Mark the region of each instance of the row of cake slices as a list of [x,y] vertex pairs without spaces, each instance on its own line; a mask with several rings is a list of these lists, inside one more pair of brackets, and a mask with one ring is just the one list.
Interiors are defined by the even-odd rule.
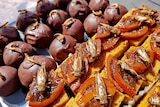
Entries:
[[[106,24],[101,23],[96,33],[92,38],[85,42],[76,46],[76,52],[72,54],[59,65],[57,69],[52,71],[48,73],[45,72],[45,64],[42,64],[42,66],[39,70],[36,78],[34,78],[29,91],[26,98],[30,106],[37,106],[41,105],[46,106],[52,102],[51,106],[65,105],[70,107],[73,106],[99,106],[103,105],[108,106],[119,106],[124,103],[124,104],[128,104],[128,101],[133,99],[141,88],[143,88],[153,82],[159,81],[159,79],[155,79],[158,74],[159,70],[158,63],[159,63],[158,56],[158,52],[153,48],[158,47],[158,34],[159,36],[157,16],[158,16],[156,11],[145,6],[131,10],[128,14],[124,16],[116,26],[110,26]],[[132,20],[135,22],[126,26],[122,25],[127,23],[132,22]],[[157,104],[153,102],[148,102],[148,104],[155,105]],[[156,46],[152,44],[156,42]],[[132,47],[133,44],[136,47]],[[140,45],[143,43],[142,47]],[[45,92],[48,90],[50,92]],[[155,32],[152,34],[150,33]],[[63,36],[62,39],[63,42]]]
[[[80,91],[75,98],[72,98],[67,104],[68,107],[73,106],[77,104],[77,106],[87,106],[92,105],[92,106],[96,105],[96,106],[100,105],[99,103],[110,106],[117,107],[121,105],[128,104],[128,106],[152,106],[159,105],[159,94],[160,90],[158,86],[159,86],[159,56],[157,52],[158,48],[159,28],[157,28],[153,33],[151,29],[151,34],[146,32],[141,38],[136,39],[128,40],[130,44],[129,49],[127,49],[123,55],[123,57],[117,57],[117,54],[115,54],[115,50],[119,50],[119,48],[117,47],[109,52],[107,52],[105,60],[105,66],[101,71],[101,68],[97,70],[98,69],[92,68],[94,69],[92,73],[96,73],[93,75],[82,84],[79,90]],[[116,91],[114,89],[108,82],[106,85],[106,89],[108,92],[108,101],[105,100],[105,104],[104,103],[104,98],[107,98],[105,94],[106,94],[102,88],[104,86],[98,86],[98,82],[97,71],[101,74],[104,83],[101,83],[101,85],[106,83],[107,80],[113,84],[115,85]],[[155,91],[151,91],[147,95],[147,93],[152,87],[156,82],[156,86],[154,86]],[[104,92],[103,94],[100,94],[99,91]],[[144,96],[148,96],[143,99],[141,98]],[[126,14],[125,18],[128,17]],[[97,102],[97,98],[98,100],[100,102]],[[133,45],[135,46],[130,46]],[[101,63],[102,65],[102,60]],[[98,89],[96,88],[99,87]]]

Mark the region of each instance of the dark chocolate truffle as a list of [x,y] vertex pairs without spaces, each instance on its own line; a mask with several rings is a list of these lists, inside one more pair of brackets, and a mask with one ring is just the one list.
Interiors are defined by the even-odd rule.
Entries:
[[69,53],[73,53],[75,52],[75,48],[74,48],[76,44],[76,38],[75,40],[72,36],[64,35],[57,33],[59,34],[55,34],[55,36],[57,36],[52,42],[49,48],[49,52],[51,55],[55,60],[56,61],[59,63],[60,63],[65,59],[68,57]]
[[7,25],[8,22],[3,24],[0,26],[0,48],[4,48],[7,44],[13,41],[21,40],[18,30],[13,26]]
[[68,17],[68,13],[63,10],[59,9],[55,9],[51,11],[48,17],[46,22],[49,27],[54,31],[57,32],[62,32],[62,25],[64,22]]
[[94,12],[96,11],[94,11],[88,15],[86,19],[84,21],[83,25],[85,30],[89,37],[92,37],[96,32],[99,24],[102,23],[106,23],[107,25],[108,21],[105,20],[101,10],[99,11]]
[[128,12],[127,8],[123,5],[115,3],[110,5],[105,9],[104,14],[104,16],[106,20],[108,20],[110,25],[114,25],[120,20],[122,16]]
[[17,91],[20,87],[21,86],[20,83],[18,76],[18,72],[16,68],[9,66],[1,66],[0,69],[0,96],[8,96]]
[[37,3],[36,8],[36,12],[39,17],[41,17],[43,22],[45,22],[50,11],[54,9],[54,7],[53,3],[48,0],[38,0]]
[[37,55],[29,56],[26,54],[24,61],[22,62],[18,70],[18,74],[20,81],[23,86],[28,88],[33,79],[33,77],[36,77],[38,69],[43,65],[41,64],[45,64],[45,67],[47,72],[53,69],[54,71],[57,67],[56,63],[53,59],[46,56],[41,55]]
[[54,0],[53,3],[54,1],[54,6],[59,9],[66,10],[67,5],[68,5],[71,0]]
[[78,43],[79,42],[83,42],[84,34],[84,28],[82,23],[79,19],[73,18],[69,18],[63,23],[62,28],[62,33],[65,35],[69,35],[76,39]]
[[105,9],[109,4],[109,0],[90,0],[89,4],[89,8],[93,11],[93,10],[96,11],[100,11],[98,10],[104,11]]
[[27,27],[31,24],[35,22],[35,20],[38,20],[39,22],[39,18],[36,13],[32,12],[33,11],[29,11],[25,9],[23,10],[19,10],[19,14],[16,21],[16,25],[17,29],[18,29],[23,32],[24,32]]
[[70,16],[78,19],[82,21],[84,21],[84,20],[87,16],[88,15],[90,10],[88,4],[86,0],[70,0],[72,1],[68,4],[67,9],[68,12]]
[[24,35],[25,33],[25,38],[26,42],[37,48],[48,48],[52,40],[53,40],[52,31],[49,26],[46,25],[46,24],[35,22],[35,23],[27,27],[27,30],[26,28]]
[[24,53],[29,53],[27,54],[31,55],[35,54],[35,52],[30,44],[27,43],[22,41],[14,41],[12,42],[11,42],[7,45],[6,46],[3,53],[3,59],[5,64],[11,66],[16,67],[14,68],[18,68],[21,63],[24,59],[25,57]]

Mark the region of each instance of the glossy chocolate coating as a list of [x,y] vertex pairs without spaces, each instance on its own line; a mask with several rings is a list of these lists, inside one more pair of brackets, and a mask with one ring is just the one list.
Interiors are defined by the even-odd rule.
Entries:
[[37,72],[43,63],[44,65],[45,63],[45,67],[47,72],[53,69],[54,71],[57,67],[57,66],[54,60],[53,59],[46,56],[40,55],[32,55],[34,56],[29,56],[30,59],[34,61],[35,62],[31,62],[28,58],[25,58],[23,62],[21,64],[18,70],[18,74],[20,81],[23,86],[28,88],[30,83],[32,82],[34,76],[35,78],[37,74]]
[[71,17],[77,18],[78,19],[82,21],[83,22],[85,18],[86,18],[90,11],[88,4],[86,0],[70,0],[72,1],[68,4],[67,9],[67,11]]
[[59,9],[66,10],[67,5],[68,5],[71,0],[54,0],[53,3],[54,1],[54,6]]
[[97,11],[101,10],[104,11],[105,9],[109,4],[109,0],[90,0],[89,2],[89,6],[91,10]]
[[101,23],[107,23],[109,22],[105,20],[103,16],[104,15],[95,15],[94,13],[90,13],[84,21],[83,25],[85,30],[89,37],[92,37],[97,31],[98,25]]
[[110,25],[114,25],[120,20],[122,16],[128,12],[127,8],[123,5],[119,4],[115,4],[117,3],[110,5],[105,9],[104,14],[105,19],[108,20]]
[[3,48],[0,48],[0,66],[4,65],[3,56]]
[[18,73],[16,68],[9,66],[1,66],[0,69],[0,73],[2,76],[0,79],[0,96],[6,96],[10,95],[16,91],[20,88],[20,82],[18,77]]
[[31,24],[35,22],[35,20],[39,20],[39,18],[36,13],[35,13],[31,11],[25,10],[21,10],[20,9],[19,14],[16,21],[16,25],[17,29],[23,32],[24,32],[27,27]]
[[13,26],[5,25],[4,26],[0,26],[0,48],[4,48],[7,44],[13,41],[20,40],[21,40],[18,30]]
[[75,52],[75,48],[74,48],[76,44],[76,39],[73,38],[73,37],[66,35],[60,35],[56,37],[52,42],[49,48],[49,52],[51,55],[55,60],[56,61],[60,63],[61,62],[65,59],[67,58],[69,53],[73,53]]
[[84,34],[84,28],[82,22],[78,19],[74,18],[70,18],[68,19],[63,23],[62,28],[62,33],[65,35],[69,35],[76,39],[78,43],[79,42],[83,42]]
[[45,48],[49,47],[50,44],[53,39],[52,32],[52,31],[49,26],[46,26],[48,25],[41,23],[37,23],[37,22],[33,24],[29,26],[28,26],[24,34],[25,34],[25,38],[26,42],[37,48]]
[[68,17],[68,13],[63,10],[59,9],[55,9],[51,11],[48,18],[47,19],[46,24],[47,22],[47,24],[53,31],[58,32],[62,32],[62,25],[64,22]]
[[43,22],[46,22],[46,20],[50,11],[54,9],[54,7],[53,3],[48,0],[38,0],[37,3],[36,8],[36,12],[39,17],[41,17]]
[[27,43],[22,41],[14,41],[12,42],[11,42],[7,45],[6,46],[3,53],[3,59],[5,64],[11,66],[16,67],[14,68],[18,68],[22,61],[24,60],[25,56],[24,54],[26,53],[30,55],[36,54],[35,53],[35,52],[30,44]]

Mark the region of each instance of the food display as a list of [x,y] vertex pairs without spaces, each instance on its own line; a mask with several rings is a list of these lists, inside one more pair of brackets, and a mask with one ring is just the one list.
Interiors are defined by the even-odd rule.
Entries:
[[[0,92],[0,96],[9,96],[20,88],[26,88],[25,99],[27,106],[34,107],[114,107],[155,107],[160,106],[160,57],[160,30],[159,11],[151,7],[144,5],[130,9],[128,9],[122,4],[116,3],[110,4],[109,0],[56,0],[52,1],[46,0],[38,0],[35,8],[37,12],[28,11],[27,9],[19,10],[20,14],[17,17],[13,35],[5,34],[0,33],[0,37],[5,41],[4,47],[0,47]],[[47,51],[47,56],[38,52],[43,50]],[[15,87],[12,85],[16,77]],[[3,24],[0,30],[5,26],[7,24]],[[9,28],[6,32],[11,32]],[[12,36],[16,38],[12,40]],[[5,93],[2,92],[6,89]],[[7,85],[11,87],[6,87]]]

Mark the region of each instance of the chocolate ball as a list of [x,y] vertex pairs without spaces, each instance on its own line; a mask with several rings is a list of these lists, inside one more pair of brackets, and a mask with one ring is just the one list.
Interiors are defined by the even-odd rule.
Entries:
[[97,11],[95,12],[90,13],[84,21],[83,25],[85,30],[89,37],[92,37],[96,32],[99,24],[102,23],[106,23],[107,25],[108,21],[105,20],[103,15],[102,12],[103,11]]
[[43,22],[45,22],[50,11],[54,9],[54,7],[53,3],[48,0],[38,0],[36,6],[36,12],[39,17],[41,17]]
[[70,35],[71,36],[77,40],[77,42],[83,42],[84,34],[84,28],[82,23],[79,19],[73,18],[69,18],[63,23],[62,28],[62,34],[66,35]]
[[13,41],[20,40],[21,40],[18,30],[13,26],[7,25],[8,21],[7,23],[4,23],[4,24],[0,26],[0,48],[4,48],[7,44]]
[[62,32],[62,25],[64,22],[68,17],[68,13],[63,10],[57,9],[55,9],[51,11],[48,18],[47,19],[46,23],[53,31],[58,32]]
[[51,55],[55,60],[56,61],[59,63],[60,63],[65,59],[68,57],[69,53],[73,53],[75,52],[75,48],[74,48],[76,44],[76,39],[75,39],[71,36],[60,34],[55,34],[56,37],[52,42],[49,48],[49,52]]
[[30,44],[27,43],[22,41],[14,41],[12,42],[11,42],[7,45],[6,46],[3,53],[3,59],[5,64],[11,66],[16,67],[14,68],[18,68],[22,61],[24,60],[25,56],[24,54],[26,53],[30,55],[36,54],[35,53],[35,52]]
[[104,14],[104,16],[106,20],[108,20],[110,25],[114,25],[120,20],[122,16],[128,12],[127,8],[123,5],[115,3],[110,5],[105,9]]
[[109,4],[109,0],[90,0],[89,2],[89,6],[90,10],[95,11],[100,11],[98,10],[104,11],[105,9]]
[[53,3],[54,1],[54,6],[59,9],[66,10],[67,5],[68,5],[71,0],[54,0]]
[[24,60],[21,64],[18,70],[18,74],[20,81],[23,86],[28,88],[33,79],[33,77],[36,77],[37,73],[37,72],[42,65],[43,64],[45,64],[45,67],[47,72],[53,69],[54,70],[55,70],[57,66],[55,60],[53,60],[53,59],[46,56],[41,55],[37,55],[29,56],[27,54]]
[[0,96],[8,96],[17,91],[20,87],[21,86],[20,83],[18,76],[18,72],[16,68],[9,66],[1,66],[0,69]]
[[35,23],[27,27],[27,30],[26,28],[24,35],[25,33],[25,41],[33,46],[37,48],[48,48],[52,40],[53,40],[52,31],[49,26],[46,25],[46,24],[35,22]]
[[78,19],[82,21],[83,22],[85,18],[86,18],[89,13],[90,10],[88,4],[86,0],[70,0],[72,1],[68,4],[67,9],[67,11],[71,17],[77,18]]
[[16,25],[17,29],[23,32],[24,32],[27,27],[31,24],[35,22],[35,20],[38,20],[39,22],[39,18],[36,13],[32,12],[33,11],[29,11],[25,9],[23,10],[19,10],[19,14],[16,21]]

